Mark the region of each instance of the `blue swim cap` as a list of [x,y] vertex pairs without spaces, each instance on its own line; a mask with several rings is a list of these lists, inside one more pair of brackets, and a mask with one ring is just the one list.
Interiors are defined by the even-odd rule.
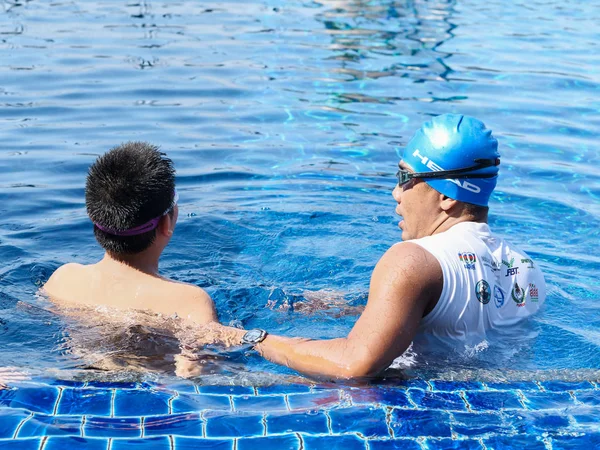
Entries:
[[[489,198],[497,183],[499,157],[497,141],[481,121],[464,115],[445,114],[436,117],[424,124],[415,134],[405,148],[402,159],[417,173],[456,170],[488,164],[489,166],[462,173],[455,178],[423,179],[435,190],[455,200],[487,207]],[[476,174],[471,179],[466,176]]]

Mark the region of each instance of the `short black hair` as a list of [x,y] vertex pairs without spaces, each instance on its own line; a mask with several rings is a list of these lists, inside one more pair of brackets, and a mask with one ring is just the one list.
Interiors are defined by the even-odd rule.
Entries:
[[[111,149],[99,158],[90,166],[86,182],[86,206],[88,215],[93,222],[111,230],[123,231],[136,227],[164,214],[172,204],[175,186],[175,172],[172,161],[154,145],[144,142],[127,142]],[[103,231],[94,225],[94,233],[98,242],[106,251],[116,255],[140,253],[151,246],[156,236],[156,229],[136,236],[116,236]]]

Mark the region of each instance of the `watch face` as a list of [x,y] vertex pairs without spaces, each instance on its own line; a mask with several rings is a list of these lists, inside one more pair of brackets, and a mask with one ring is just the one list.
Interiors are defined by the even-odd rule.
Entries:
[[247,343],[254,344],[261,342],[264,340],[265,335],[266,337],[266,333],[262,330],[258,329],[252,329],[254,330],[249,330],[243,337],[243,341]]

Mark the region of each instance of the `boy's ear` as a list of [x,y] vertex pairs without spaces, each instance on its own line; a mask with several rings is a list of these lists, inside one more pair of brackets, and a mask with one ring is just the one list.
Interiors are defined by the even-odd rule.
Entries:
[[163,215],[160,220],[156,231],[167,237],[171,237],[173,234],[172,219],[170,215],[168,214]]

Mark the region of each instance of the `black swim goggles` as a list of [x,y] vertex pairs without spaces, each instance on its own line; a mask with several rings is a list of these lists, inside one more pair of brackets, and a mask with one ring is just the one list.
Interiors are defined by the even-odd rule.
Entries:
[[485,174],[473,174],[469,172],[493,166],[497,166],[501,163],[499,158],[493,159],[474,159],[475,165],[469,167],[457,169],[428,172],[414,173],[402,168],[399,169],[396,175],[398,180],[398,185],[401,186],[407,183],[412,179],[416,178],[437,179],[475,178],[492,178],[498,175],[489,173]]

